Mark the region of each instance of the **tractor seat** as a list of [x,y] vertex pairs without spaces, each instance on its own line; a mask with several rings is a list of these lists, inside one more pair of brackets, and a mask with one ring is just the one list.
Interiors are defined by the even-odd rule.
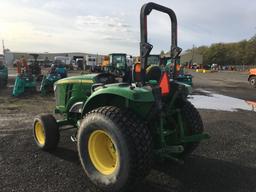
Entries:
[[148,81],[151,80],[156,80],[158,83],[160,80],[162,72],[160,67],[156,65],[152,65],[150,66],[146,69],[146,78]]

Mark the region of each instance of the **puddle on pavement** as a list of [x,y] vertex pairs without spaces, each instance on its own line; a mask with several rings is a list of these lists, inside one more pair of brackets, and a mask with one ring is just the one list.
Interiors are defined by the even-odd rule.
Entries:
[[189,100],[196,108],[203,109],[210,109],[215,110],[228,111],[232,112],[240,110],[255,111],[256,113],[256,101],[247,101],[240,99],[223,95],[214,93],[209,91],[198,89],[194,91],[196,95],[191,95],[189,96]]

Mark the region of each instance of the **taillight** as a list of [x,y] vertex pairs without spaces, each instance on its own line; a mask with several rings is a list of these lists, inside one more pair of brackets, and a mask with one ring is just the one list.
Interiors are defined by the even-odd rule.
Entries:
[[170,87],[169,78],[167,72],[164,72],[160,81],[160,84],[159,85],[161,89],[162,95],[164,96],[168,95],[170,91]]

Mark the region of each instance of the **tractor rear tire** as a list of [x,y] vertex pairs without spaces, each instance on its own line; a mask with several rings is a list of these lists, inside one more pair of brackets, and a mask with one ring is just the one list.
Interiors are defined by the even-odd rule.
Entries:
[[256,88],[256,76],[253,76],[249,78],[249,82],[252,87],[255,88]]
[[49,114],[45,114],[47,115],[40,115],[36,117],[35,116],[34,123],[33,133],[35,141],[38,147],[46,151],[51,151],[55,149],[56,149],[57,146],[59,141],[59,128],[57,123],[56,120],[53,115]]
[[78,131],[78,145],[77,143],[80,161],[87,176],[90,181],[97,189],[110,192],[125,191],[137,184],[140,181],[148,174],[151,168],[152,158],[152,141],[150,131],[143,121],[142,121],[133,113],[127,109],[123,110],[113,106],[104,106],[96,109],[88,113],[82,121],[81,125]]
[[[203,132],[204,130],[204,128],[202,120],[200,115],[198,111],[194,106],[194,105],[189,102],[190,101],[185,101],[181,109],[181,113],[183,120],[185,124],[185,134],[186,136],[190,136],[195,134],[199,134]],[[184,150],[182,154],[180,155],[183,157],[185,157],[190,154],[196,149],[200,142],[194,142],[192,143],[188,143],[184,145]]]

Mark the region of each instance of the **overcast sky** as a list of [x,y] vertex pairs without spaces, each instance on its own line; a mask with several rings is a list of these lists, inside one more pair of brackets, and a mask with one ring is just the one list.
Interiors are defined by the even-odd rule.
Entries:
[[[113,52],[124,52],[137,55],[139,52],[139,15],[141,6],[148,1],[142,0],[78,0],[1,0],[0,9],[0,39],[4,39],[6,47],[14,51],[45,52],[84,52],[106,54]],[[154,2],[158,3],[173,9],[176,13],[178,20],[178,26],[179,46],[185,50],[193,46],[208,45],[218,42],[233,42],[248,39],[256,33],[256,1],[250,0],[155,0]],[[171,29],[168,17],[153,11],[148,20],[149,30],[149,40],[154,46],[153,53],[158,53],[162,50],[168,50],[170,45],[170,33]]]

